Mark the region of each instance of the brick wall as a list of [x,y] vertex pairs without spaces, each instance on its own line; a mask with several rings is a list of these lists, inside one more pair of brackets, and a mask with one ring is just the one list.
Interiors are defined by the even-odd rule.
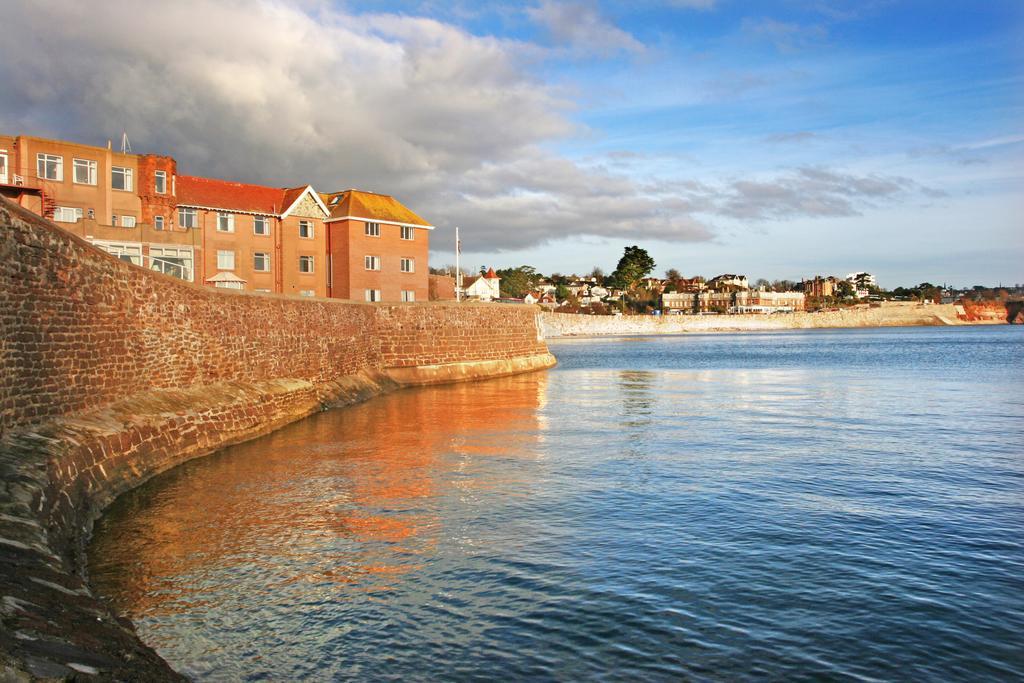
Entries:
[[538,334],[536,310],[531,307],[434,304],[367,304],[221,291],[186,283],[121,262],[6,201],[0,205],[0,330],[4,339],[0,361],[0,432],[43,418],[94,409],[130,394],[155,389],[175,389],[226,381],[253,381],[288,378],[323,383],[365,370],[497,359],[548,353]]
[[224,291],[190,284],[122,262],[19,207],[0,200],[0,548],[0,593],[6,600],[0,614],[0,668],[15,679],[72,678],[84,670],[106,680],[183,681],[90,591],[83,577],[84,548],[96,516],[116,495],[183,461],[259,435],[330,405],[351,403],[405,385],[484,377],[547,367],[554,362],[540,336],[536,309],[524,306],[429,304],[368,304]]

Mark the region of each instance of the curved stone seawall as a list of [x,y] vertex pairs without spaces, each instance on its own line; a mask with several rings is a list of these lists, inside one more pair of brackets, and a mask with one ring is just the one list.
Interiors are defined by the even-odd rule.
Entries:
[[[828,312],[761,315],[754,314],[710,316],[597,316],[573,314],[547,313],[542,314],[542,326],[545,337],[680,334],[714,332],[759,331],[795,329],[977,324],[959,319],[956,305],[951,304],[923,306],[911,303],[890,303],[877,308],[857,308]],[[1006,320],[993,319],[976,322],[999,323]]]
[[0,679],[77,678],[92,680],[181,680],[178,676],[90,591],[84,576],[84,545],[101,510],[120,493],[181,462],[267,432],[326,407],[346,404],[403,386],[483,378],[549,367],[555,363],[544,344],[536,309],[525,306],[432,304],[367,304],[231,292],[192,285],[119,261],[34,215],[0,199]]

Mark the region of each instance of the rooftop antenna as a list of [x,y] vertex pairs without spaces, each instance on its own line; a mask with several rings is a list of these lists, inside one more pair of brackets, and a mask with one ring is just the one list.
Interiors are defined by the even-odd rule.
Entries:
[[121,154],[131,153],[132,151],[131,147],[126,131],[122,131],[121,150]]

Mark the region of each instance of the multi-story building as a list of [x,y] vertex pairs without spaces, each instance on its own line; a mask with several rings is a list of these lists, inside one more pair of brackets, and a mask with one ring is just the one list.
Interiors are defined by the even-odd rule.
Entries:
[[726,313],[733,305],[734,295],[734,291],[724,291],[708,290],[697,294],[697,310],[701,313]]
[[178,179],[177,223],[201,235],[203,257],[198,265],[198,281],[218,287],[309,296],[328,296],[328,277],[325,220],[328,208],[310,185],[285,189],[181,175]]
[[220,287],[310,296],[323,296],[370,301],[428,301],[429,231],[434,228],[391,196],[353,190],[320,196],[310,185],[280,188],[180,175],[173,157],[118,152],[110,148],[25,136],[0,136],[0,194],[50,219],[119,258],[190,281]]
[[428,261],[430,224],[389,195],[351,189],[322,196],[330,212],[326,220],[327,288],[330,297],[368,301],[427,301],[429,297]]
[[175,227],[173,221],[176,187],[176,163],[171,157],[117,152],[109,145],[101,147],[21,135],[0,137],[0,194],[54,221],[63,227],[122,259],[190,280],[194,278],[192,266],[199,248],[195,235]]
[[772,313],[802,311],[805,309],[805,294],[801,292],[776,292],[763,289],[740,291],[735,293],[733,304],[731,312],[740,313]]
[[662,310],[667,314],[689,314],[697,312],[697,302],[698,294],[695,292],[672,292],[661,294]]
[[800,288],[807,297],[821,298],[835,296],[837,280],[832,276],[826,277],[816,276],[810,280],[802,280],[800,284]]

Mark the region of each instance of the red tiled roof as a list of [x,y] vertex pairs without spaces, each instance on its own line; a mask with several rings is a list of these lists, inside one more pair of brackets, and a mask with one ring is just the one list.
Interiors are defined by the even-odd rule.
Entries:
[[484,276],[485,278],[490,279],[498,279],[498,277],[493,269],[494,268],[489,268],[487,272]]
[[[273,215],[277,215],[289,207],[305,187],[297,190],[276,188],[221,180],[188,176],[178,176],[176,186],[178,203],[182,205],[241,211]],[[291,203],[285,200],[291,195]]]

